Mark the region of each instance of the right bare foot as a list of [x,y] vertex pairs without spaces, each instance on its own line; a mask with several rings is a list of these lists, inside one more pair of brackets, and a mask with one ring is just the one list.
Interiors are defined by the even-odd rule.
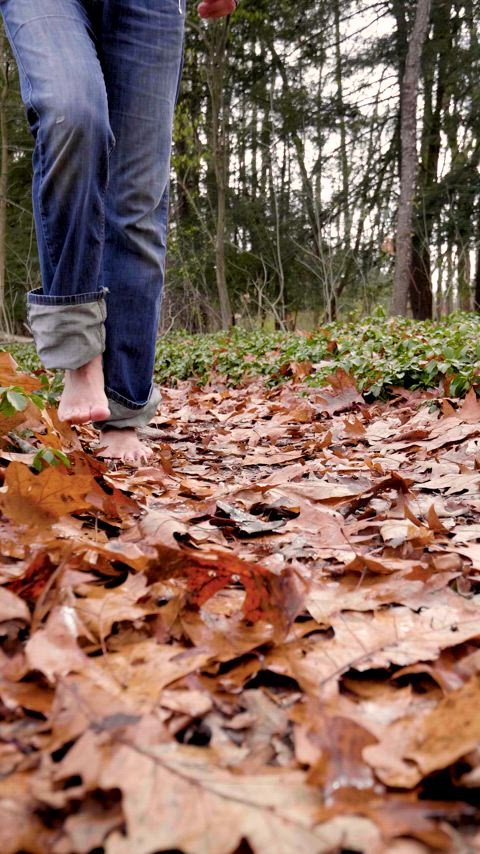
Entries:
[[73,424],[80,424],[92,421],[104,421],[110,417],[108,402],[104,388],[104,378],[102,362],[102,356],[100,354],[83,366],[76,370],[65,370],[64,388],[59,405],[58,414],[59,419]]
[[126,463],[136,466],[140,466],[144,463],[147,463],[153,452],[151,448],[139,439],[137,432],[134,428],[126,428],[110,429],[106,428],[101,431],[99,447],[97,455],[103,459],[120,460]]

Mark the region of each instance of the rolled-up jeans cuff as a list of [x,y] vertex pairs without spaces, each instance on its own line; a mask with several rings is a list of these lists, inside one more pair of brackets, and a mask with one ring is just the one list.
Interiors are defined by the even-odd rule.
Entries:
[[106,390],[110,411],[110,415],[109,419],[103,422],[93,422],[94,427],[98,429],[104,429],[113,428],[117,429],[124,428],[134,428],[146,426],[155,415],[161,399],[160,391],[153,384],[148,398],[145,403],[136,404],[116,393],[107,387]]
[[75,296],[46,296],[40,288],[28,293],[28,319],[39,357],[43,365],[49,369],[61,369],[76,370],[104,352],[105,348],[106,289],[96,292],[80,294]]

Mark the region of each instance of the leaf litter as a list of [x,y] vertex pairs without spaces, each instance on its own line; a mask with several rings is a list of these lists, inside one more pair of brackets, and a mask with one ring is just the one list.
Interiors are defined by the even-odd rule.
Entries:
[[[0,847],[2,854],[154,854],[161,851],[222,854],[356,851],[371,854],[440,851],[464,853],[479,851],[480,728],[477,709],[480,702],[480,408],[472,392],[464,401],[433,402],[402,393],[392,402],[367,405],[345,373],[339,371],[325,390],[308,389],[293,370],[294,379],[271,390],[256,382],[233,390],[215,380],[201,389],[188,382],[164,391],[160,414],[145,434],[155,453],[152,462],[140,469],[100,462],[94,455],[95,430],[60,425],[53,407],[26,406],[14,415],[15,444],[6,417],[1,439],[0,536]],[[1,355],[2,384],[36,391],[38,379],[17,373],[10,357]],[[31,465],[42,447],[68,456],[44,453],[40,472]]]

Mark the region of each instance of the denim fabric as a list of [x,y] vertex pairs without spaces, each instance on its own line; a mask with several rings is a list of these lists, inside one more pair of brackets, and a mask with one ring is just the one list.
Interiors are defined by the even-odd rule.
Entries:
[[107,424],[99,422],[93,422],[93,425],[99,429],[107,426],[117,428],[138,427],[147,425],[156,413],[161,397],[159,389],[153,386],[148,400],[134,409],[130,406],[123,404],[111,396],[111,391],[106,389],[109,400],[110,417]]
[[75,370],[105,351],[105,337],[106,303],[104,291],[76,296],[47,296],[39,289],[31,292],[28,307],[28,319],[35,338],[38,354],[45,368],[62,368]]
[[[90,304],[97,313],[105,292],[107,313],[105,324],[104,369],[108,397],[140,417],[152,399],[154,355],[164,277],[168,208],[168,193],[173,116],[181,71],[186,0],[0,0],[0,8],[8,37],[18,63],[22,95],[35,144],[33,156],[33,205],[42,277],[42,291],[29,294],[29,314],[40,355],[47,346],[49,363],[63,361],[62,367],[72,367],[72,348],[68,346],[69,362],[64,362],[65,340],[84,319],[78,307]],[[80,364],[91,358],[91,344],[80,333],[74,338]],[[98,330],[97,352],[103,351],[102,330]],[[44,341],[46,329],[56,329],[49,342]],[[49,307],[51,311],[51,326],[45,325]],[[58,358],[51,352],[58,347]]]

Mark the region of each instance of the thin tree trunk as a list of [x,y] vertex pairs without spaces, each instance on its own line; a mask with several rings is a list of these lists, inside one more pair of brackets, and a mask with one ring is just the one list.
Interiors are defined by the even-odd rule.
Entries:
[[[395,50],[398,76],[398,84],[400,92],[402,91],[402,84],[405,73],[405,66],[408,49],[408,25],[404,0],[392,0],[392,13],[396,23],[395,30],[396,52]],[[398,171],[398,179],[401,180],[401,138],[402,116],[402,103],[400,97],[400,103],[397,117],[395,123],[393,137],[393,145],[396,155],[396,163]]]
[[339,119],[340,140],[339,153],[339,163],[342,181],[342,201],[344,225],[343,243],[347,251],[350,247],[352,222],[352,215],[349,203],[349,183],[350,173],[347,148],[347,137],[343,93],[343,84],[340,17],[340,1],[336,0],[335,5],[335,78]]
[[269,172],[271,191],[272,212],[274,217],[275,234],[274,243],[275,251],[276,271],[278,279],[278,294],[275,300],[279,317],[279,321],[283,326],[286,317],[285,294],[285,277],[282,253],[281,226],[280,214],[277,191],[274,185],[272,162],[270,157],[269,164]]
[[0,36],[0,54],[2,66],[2,86],[0,94],[0,212],[0,322],[2,332],[10,333],[11,331],[6,309],[5,296],[6,261],[6,225],[8,178],[8,133],[6,107],[9,88],[9,63],[5,55],[5,35],[2,28]]
[[478,214],[476,226],[476,260],[475,267],[474,290],[474,311],[480,312],[480,213]]
[[227,329],[232,325],[233,317],[231,304],[226,281],[225,246],[226,208],[226,201],[228,178],[227,150],[227,107],[225,95],[225,77],[226,47],[230,21],[226,20],[213,26],[212,30],[207,78],[210,95],[212,112],[212,143],[216,189],[217,215],[216,221],[215,262],[216,282],[220,305],[222,328]]
[[[360,212],[357,225],[355,239],[352,246],[348,245],[352,242],[352,228],[351,221],[346,233],[348,233],[347,255],[343,273],[331,299],[330,313],[335,319],[338,302],[344,291],[355,275],[355,266],[361,250],[361,242],[364,234],[364,230],[373,206],[371,199],[378,199],[384,179],[384,169],[380,169],[380,173],[376,175],[375,184],[370,181],[364,183],[361,194],[354,199],[355,208]],[[365,171],[366,175],[373,174],[373,166],[375,147],[378,140],[375,136],[374,131],[378,117],[378,104],[381,91],[379,87],[377,94],[371,120],[369,141],[365,159],[367,166]]]
[[436,251],[438,270],[438,275],[436,296],[435,319],[440,320],[445,313],[446,309],[445,304],[445,263],[442,251],[442,237],[438,236],[437,241]]
[[476,266],[474,286],[474,308],[476,312],[480,312],[480,227],[479,229],[479,239],[477,244],[476,261]]
[[471,285],[471,267],[470,250],[468,243],[465,245],[457,244],[458,264],[458,291],[459,309],[462,311],[471,311],[472,292]]
[[433,303],[431,268],[431,249],[433,229],[440,217],[442,198],[437,189],[439,161],[441,146],[442,116],[445,105],[445,97],[452,47],[452,33],[450,21],[452,0],[439,0],[432,8],[433,32],[424,67],[423,122],[420,163],[420,172],[417,183],[417,200],[415,206],[412,267],[410,285],[410,298],[413,317],[424,320],[432,317]]
[[418,165],[416,133],[417,129],[417,101],[422,52],[428,29],[431,5],[431,0],[417,0],[417,8],[415,21],[409,44],[401,96],[402,103],[401,152],[401,181],[396,243],[397,249],[394,288],[391,312],[394,315],[406,315],[407,311],[411,269],[412,249],[413,203]]
[[[321,229],[320,213],[317,208],[313,185],[308,172],[304,141],[297,130],[293,130],[291,135],[301,180],[307,214],[311,229],[317,257],[321,260],[323,248]],[[287,69],[276,49],[274,39],[269,39],[268,45],[273,61],[282,81],[285,95],[288,101],[291,97],[291,88]]]
[[453,287],[454,283],[453,278],[453,245],[451,240],[449,237],[447,248],[447,263],[446,267],[447,273],[445,303],[445,313],[448,314],[452,313],[454,306],[454,292]]
[[428,319],[432,318],[433,300],[431,282],[431,258],[430,247],[426,241],[426,237],[413,233],[412,238],[411,261],[410,269],[409,284],[410,301],[412,312],[412,316],[417,319]]

